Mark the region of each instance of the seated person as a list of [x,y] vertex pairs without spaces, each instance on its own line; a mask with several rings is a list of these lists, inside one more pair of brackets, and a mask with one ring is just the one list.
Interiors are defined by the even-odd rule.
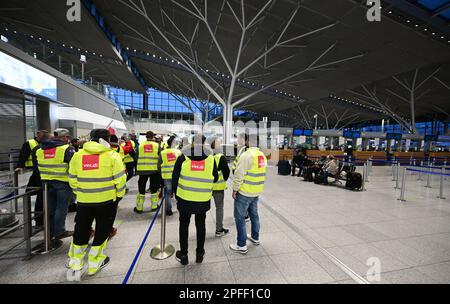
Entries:
[[297,177],[300,177],[303,170],[305,159],[306,161],[306,157],[303,153],[303,152],[297,150],[294,152],[294,156],[292,162],[292,176],[294,176],[296,171],[296,168],[299,168],[299,173],[298,171]]
[[321,158],[313,163],[312,168],[314,175],[315,178],[315,175],[319,174],[322,168],[326,162],[326,160],[327,160],[325,155],[322,155]]
[[325,185],[329,184],[328,183],[328,176],[337,176],[339,173],[339,166],[338,162],[334,157],[333,155],[329,155],[327,156],[327,160],[326,162],[322,168],[323,178],[324,178],[323,183]]

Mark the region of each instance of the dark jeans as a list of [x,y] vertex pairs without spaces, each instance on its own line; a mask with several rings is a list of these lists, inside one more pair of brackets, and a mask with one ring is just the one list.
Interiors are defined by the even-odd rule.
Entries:
[[323,177],[323,182],[324,184],[328,184],[328,177],[330,174],[326,171],[322,171]]
[[148,180],[150,179],[150,192],[152,193],[156,193],[161,187],[161,175],[158,173],[152,173],[154,174],[146,175],[139,175],[138,186],[139,194],[144,195],[146,191],[146,185]]
[[101,246],[109,236],[111,232],[117,211],[118,201],[114,202],[93,205],[89,204],[78,204],[75,220],[75,229],[73,239],[74,244],[80,246],[88,244],[93,221],[95,218],[95,234],[92,246]]
[[53,181],[47,181],[48,187],[48,199],[50,218],[50,236],[58,236],[62,234],[66,231],[65,224],[67,214],[68,210],[68,206],[70,199],[72,195],[72,190],[68,183],[59,181],[51,180]]
[[133,162],[128,162],[130,163],[125,163],[126,170],[127,176],[127,181],[131,179],[134,175],[135,163]]
[[[180,220],[179,233],[180,249],[182,255],[188,255],[188,245],[189,227],[191,215],[190,213],[180,213],[179,222]],[[204,247],[206,232],[206,228],[205,224],[206,218],[206,212],[201,214],[195,214],[195,220],[197,240],[197,244],[196,253],[199,254],[204,254]]]
[[42,183],[38,172],[33,171],[32,175],[30,177],[28,182],[27,187],[40,187],[41,189],[37,191],[34,212],[37,213],[42,213],[39,215],[35,214],[36,218],[35,217],[36,226],[42,226],[43,224],[43,192]]

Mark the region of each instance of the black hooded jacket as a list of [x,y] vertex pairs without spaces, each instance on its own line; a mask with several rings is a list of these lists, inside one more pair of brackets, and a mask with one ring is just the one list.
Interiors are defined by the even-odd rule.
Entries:
[[[172,191],[176,197],[178,210],[182,213],[199,214],[207,212],[210,208],[210,200],[203,202],[198,202],[188,201],[176,196],[176,192],[183,162],[188,158],[192,160],[197,161],[205,160],[209,155],[213,155],[213,151],[205,147],[201,150],[201,155],[195,156],[194,152],[194,147],[189,145],[185,147],[182,151],[183,154],[179,156],[175,164],[174,169],[172,175]],[[214,161],[213,173],[214,179],[214,183],[218,181],[219,176],[217,167]]]

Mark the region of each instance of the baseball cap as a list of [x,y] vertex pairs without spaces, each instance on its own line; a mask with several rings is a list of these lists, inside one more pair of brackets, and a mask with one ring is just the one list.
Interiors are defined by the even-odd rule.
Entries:
[[63,136],[69,136],[71,135],[69,130],[63,128],[59,128],[55,130],[54,131],[54,135],[58,137]]

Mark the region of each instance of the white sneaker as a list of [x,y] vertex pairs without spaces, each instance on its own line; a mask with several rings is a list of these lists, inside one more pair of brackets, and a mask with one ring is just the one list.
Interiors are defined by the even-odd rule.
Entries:
[[250,234],[247,234],[247,239],[251,241],[252,243],[256,245],[260,245],[260,240],[256,240],[252,238]]
[[230,244],[229,248],[233,251],[238,253],[245,254],[248,252],[247,246],[245,246],[241,247],[236,244]]

